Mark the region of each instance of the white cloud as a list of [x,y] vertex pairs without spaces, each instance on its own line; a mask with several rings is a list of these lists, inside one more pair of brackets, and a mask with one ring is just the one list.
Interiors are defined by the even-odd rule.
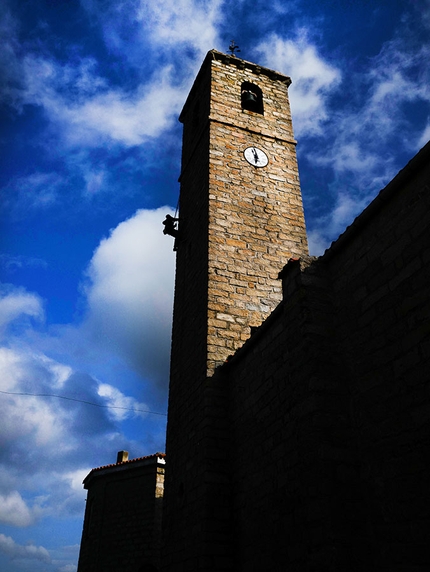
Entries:
[[[388,158],[380,153],[381,148],[389,148],[390,144],[399,147],[399,139],[402,146],[410,150],[411,154],[417,151],[422,144],[426,134],[414,137],[411,132],[407,132],[406,114],[409,106],[416,102],[430,102],[430,91],[428,87],[430,80],[428,72],[422,86],[409,77],[416,64],[416,53],[406,57],[399,42],[394,42],[387,45],[373,62],[373,66],[366,76],[361,77],[363,96],[360,106],[353,109],[348,108],[336,114],[335,119],[328,132],[332,138],[330,146],[320,148],[314,155],[314,160],[321,164],[332,167],[336,173],[347,172],[355,174],[357,187],[373,192],[388,182],[393,175],[392,152]],[[423,59],[430,59],[430,49],[427,57]]]
[[[362,77],[363,103],[361,108],[340,118],[340,129],[333,145],[331,159],[337,156],[336,167],[340,168],[343,161],[343,169],[350,169],[347,156],[340,157],[340,153],[346,142],[346,136],[357,141],[356,145],[362,145],[362,156],[367,155],[367,160],[374,162],[367,174],[381,169],[381,157],[380,148],[392,144],[394,150],[401,145],[413,155],[425,142],[425,133],[413,132],[414,127],[409,123],[407,117],[415,105],[430,104],[430,68],[421,64],[430,60],[430,46],[415,45],[406,38],[399,36],[394,40],[386,43],[379,54],[371,60],[368,72]],[[366,172],[359,163],[352,170]],[[392,171],[387,174],[385,182],[393,175]]]
[[[142,443],[131,441],[122,433],[121,421],[134,422],[143,418],[153,427],[154,435],[148,436],[146,446],[161,448],[152,441],[164,441],[165,418],[150,418],[140,411],[150,408],[143,401],[130,397],[121,387],[123,371],[117,385],[80,372],[66,362],[82,346],[98,355],[124,361],[141,375],[147,375],[148,384],[165,395],[168,374],[174,269],[173,239],[162,234],[162,221],[170,207],[147,211],[138,211],[135,216],[119,225],[98,247],[89,266],[86,288],[88,313],[82,324],[68,326],[69,337],[63,337],[63,328],[53,329],[51,335],[24,331],[14,331],[6,346],[0,348],[0,388],[2,404],[2,421],[0,429],[3,456],[0,465],[0,520],[16,526],[29,526],[46,516],[82,514],[84,492],[81,483],[86,473],[102,459],[121,449],[136,450],[137,455],[145,454]],[[3,325],[18,322],[27,315],[34,317],[42,316],[42,304],[36,295],[9,286],[3,290],[1,310]],[[51,357],[52,352],[65,357],[65,361]],[[54,395],[61,395],[69,399],[58,399]]]
[[313,255],[318,256],[324,253],[325,249],[329,246],[331,241],[338,237],[353,220],[361,212],[368,202],[367,198],[360,197],[340,192],[337,197],[336,203],[326,216],[320,218],[314,221],[313,228],[308,234],[309,251]]
[[[222,0],[214,0],[202,3],[189,0],[165,0],[161,2],[141,1],[134,11],[129,5],[117,5],[101,10],[96,2],[86,1],[83,5],[100,20],[102,26],[109,28],[109,38],[116,37],[115,43],[124,42],[123,58],[130,49],[130,39],[128,35],[121,40],[118,34],[121,24],[127,30],[138,24],[142,30],[138,44],[132,48],[141,54],[150,51],[154,61],[150,75],[142,75],[139,86],[128,89],[109,86],[107,80],[99,74],[96,61],[92,58],[84,58],[75,64],[58,62],[53,57],[41,56],[30,52],[20,59],[14,38],[16,34],[12,25],[8,26],[10,51],[14,61],[14,69],[20,69],[18,86],[13,88],[14,98],[22,103],[40,106],[60,139],[68,145],[89,147],[112,143],[128,146],[140,145],[149,138],[157,137],[169,127],[176,118],[185,99],[189,82],[202,55],[217,43],[217,28],[222,18]],[[189,45],[194,51],[192,58],[181,58],[179,44]],[[43,199],[49,200],[49,192]],[[158,57],[161,64],[155,65]],[[178,74],[178,64],[182,68]],[[90,184],[90,192],[95,188]]]
[[69,565],[62,566],[58,568],[58,572],[76,572],[77,568],[77,566],[76,565],[68,564]]
[[76,564],[71,564],[78,561],[79,555],[79,544],[75,544],[70,546],[62,546],[51,548],[49,552],[51,556],[55,572],[76,572],[77,567]]
[[18,544],[10,537],[0,534],[0,551],[8,555],[12,559],[39,560],[48,563],[52,561],[49,553],[43,546],[36,546],[33,544],[22,545]]
[[144,377],[148,376],[165,385],[167,381],[173,296],[174,266],[173,239],[162,234],[162,221],[168,212],[172,213],[168,206],[153,210],[143,210],[114,229],[109,237],[101,242],[94,254],[88,270],[89,282],[86,287],[88,306],[88,317],[85,325],[94,342],[121,354],[127,359],[131,366]]
[[2,334],[10,323],[15,321],[23,317],[31,317],[39,320],[42,319],[44,314],[43,307],[41,300],[37,295],[28,293],[22,289],[18,289],[11,291],[5,286],[0,286],[0,334]]
[[34,516],[22,498],[18,491],[14,491],[6,495],[0,494],[0,522],[9,525],[24,527],[28,526],[34,522]]
[[19,26],[5,2],[0,12],[0,35],[2,48],[0,51],[0,101],[10,102],[14,105],[16,96],[14,86],[20,82],[20,77],[19,62],[17,56],[17,52],[19,49],[19,44],[17,38],[17,33]]
[[84,177],[86,185],[85,190],[86,195],[90,197],[91,196],[96,194],[102,190],[104,186],[105,181],[107,177],[107,171],[98,169],[96,170],[90,168],[90,170],[84,172]]
[[7,397],[2,397],[3,402],[7,404],[4,408],[0,433],[3,444],[9,446],[13,443],[24,438],[35,447],[45,446],[60,443],[64,436],[64,420],[61,409],[59,410],[50,402],[32,395],[19,395],[19,393],[48,393],[47,387],[51,388],[51,383],[58,378],[59,366],[55,366],[51,371],[51,365],[44,356],[40,359],[35,355],[31,355],[27,350],[21,351],[2,347],[0,351],[0,385],[1,391],[10,393]]
[[46,102],[46,106],[51,115],[65,130],[65,138],[70,145],[97,145],[107,141],[115,142],[127,146],[141,145],[146,139],[160,135],[171,123],[176,116],[185,94],[172,85],[171,77],[171,68],[164,69],[152,79],[151,83],[141,86],[135,93],[126,93],[122,90],[112,89],[93,96],[80,103],[67,106],[65,102]]
[[58,137],[71,146],[96,146],[107,143],[116,143],[126,146],[140,145],[147,139],[160,135],[170,124],[177,114],[185,94],[175,86],[173,70],[170,66],[161,67],[158,71],[134,90],[127,91],[121,88],[107,87],[105,80],[97,75],[97,71],[92,61],[84,60],[74,67],[70,64],[63,65],[54,60],[28,55],[23,60],[24,88],[22,96],[25,103],[41,106],[55,129]]
[[[360,173],[369,173],[373,168],[377,166],[378,157],[361,146],[359,140],[355,140],[352,138],[348,141],[343,140],[343,143],[337,149],[337,154],[332,153],[330,156],[330,164],[335,172],[350,171]],[[325,162],[328,163],[328,157]],[[325,161],[320,159],[321,163]]]
[[[430,45],[409,45],[406,39],[399,37],[394,40],[386,43],[379,54],[374,58],[368,74],[372,85],[370,103],[370,109],[375,105],[378,110],[380,104],[391,105],[397,110],[401,102],[419,100],[430,100],[430,88],[428,82],[430,75],[428,68],[421,65],[430,58]],[[389,111],[386,106],[385,111]]]
[[154,2],[150,0],[141,0],[137,14],[138,18],[151,35],[152,41],[164,47],[173,46],[175,50],[181,49],[177,44],[188,44],[199,50],[199,57],[217,44],[218,34],[218,29],[223,17],[222,8],[223,0],[211,0],[204,2],[192,0],[163,0],[159,2]]
[[[105,432],[112,432],[115,428],[110,419],[115,422],[136,416],[145,416],[139,411],[148,409],[147,405],[128,396],[118,389],[108,384],[99,382],[87,375],[74,372],[70,366],[58,362],[43,354],[32,351],[30,347],[16,348],[0,347],[0,389],[2,404],[2,422],[0,426],[0,440],[5,451],[9,451],[15,461],[8,467],[13,470],[35,451],[45,448],[44,460],[53,456],[55,450],[61,450],[61,455],[65,457],[75,455],[85,440],[91,441],[96,435]],[[23,459],[19,460],[19,454],[24,454]],[[53,464],[51,470],[54,471],[57,464]],[[33,465],[37,471],[38,462]]]
[[7,272],[13,272],[18,269],[29,267],[37,268],[38,267],[44,268],[48,265],[43,259],[39,258],[25,256],[19,255],[16,256],[7,254],[0,254],[0,263],[4,268]]
[[[82,486],[82,480],[92,467],[97,465],[96,458],[107,459],[116,451],[128,446],[130,442],[122,432],[119,423],[130,417],[143,416],[136,410],[148,408],[144,404],[107,384],[100,383],[87,375],[74,372],[71,367],[32,350],[22,339],[11,340],[11,344],[17,342],[20,347],[0,348],[0,393],[2,416],[0,427],[0,441],[2,445],[2,455],[0,461],[0,522],[14,526],[29,527],[45,516],[65,516],[82,515],[84,492]],[[118,409],[107,409],[111,407],[122,407],[132,410]],[[63,395],[66,399],[58,399],[54,395]]]
[[8,206],[14,208],[20,217],[35,209],[39,210],[50,207],[58,200],[59,192],[65,182],[64,178],[56,173],[33,172],[32,174],[12,179],[8,185],[3,190],[3,202]]
[[82,483],[85,477],[90,471],[93,467],[88,467],[86,468],[64,473],[58,476],[63,480],[68,483],[69,488],[76,493],[78,493],[81,498],[82,496]]
[[430,123],[428,123],[425,128],[421,135],[418,139],[418,145],[420,148],[423,147],[426,143],[430,141]]
[[309,244],[313,254],[320,254],[354,218],[396,174],[401,167],[426,143],[430,136],[430,130],[419,125],[410,118],[423,115],[422,110],[429,109],[430,97],[430,69],[427,63],[430,59],[430,46],[419,41],[418,30],[410,28],[407,18],[392,40],[385,43],[378,54],[367,61],[367,65],[361,69],[345,70],[343,86],[347,84],[351,97],[340,107],[335,108],[329,97],[325,102],[327,111],[331,109],[331,121],[326,123],[316,146],[315,139],[308,144],[306,137],[300,139],[301,147],[305,149],[306,159],[315,167],[323,167],[325,177],[332,173],[326,183],[327,203],[333,205],[324,217],[313,216],[309,236]]
[[71,100],[80,101],[93,95],[108,87],[106,80],[98,75],[97,64],[93,58],[82,58],[76,63],[61,63],[53,58],[43,57],[30,51],[23,56],[19,63],[22,74],[22,81],[21,88],[23,101],[28,104],[41,105],[47,108],[51,107],[55,109],[61,99],[58,97],[62,94]]
[[148,63],[141,55],[149,53],[154,67],[161,61],[175,62],[183,70],[198,63],[206,52],[218,44],[218,35],[227,11],[224,0],[160,0],[156,2],[149,0],[138,0],[137,2],[103,3],[103,9],[99,0],[82,0],[82,4],[94,20],[98,22],[103,31],[105,42],[109,50],[125,59],[137,68],[148,69]]
[[312,134],[317,134],[321,132],[321,125],[328,117],[326,99],[334,89],[338,87],[341,79],[341,71],[323,58],[318,52],[318,48],[309,41],[305,31],[301,30],[294,40],[286,40],[274,34],[257,46],[256,51],[260,53],[266,65],[290,76],[293,81],[289,92],[296,134],[300,136]]
[[133,398],[126,396],[118,389],[108,384],[101,383],[98,388],[98,394],[103,397],[110,408],[109,412],[116,420],[120,421],[131,415],[129,410],[134,411],[135,415],[146,416],[146,411],[148,411],[148,406],[144,403],[139,403]]
[[[83,58],[74,63],[59,62],[55,58],[29,51],[23,55],[18,43],[16,27],[11,16],[1,19],[0,26],[4,28],[6,50],[0,63],[0,70],[4,68],[2,97],[21,111],[24,104],[43,108],[45,116],[49,121],[49,133],[67,145],[90,147],[110,143],[115,143],[128,147],[142,144],[146,139],[158,136],[169,126],[177,115],[186,94],[179,86],[177,73],[169,63],[153,67],[158,71],[143,77],[139,85],[130,89],[110,86],[105,78],[100,75],[96,61],[92,58]],[[39,202],[48,203],[55,199],[56,180],[53,174],[37,173],[21,180],[21,186],[42,186],[45,191],[36,197]],[[157,22],[159,8],[155,7],[154,18]],[[27,197],[30,203],[35,194],[29,193]],[[8,69],[15,70],[12,75]],[[205,29],[202,20],[201,29]]]

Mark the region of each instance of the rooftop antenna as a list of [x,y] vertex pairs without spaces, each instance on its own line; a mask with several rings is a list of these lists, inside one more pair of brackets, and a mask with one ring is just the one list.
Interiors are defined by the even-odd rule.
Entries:
[[235,57],[237,52],[240,52],[239,46],[235,43],[235,40],[231,40],[231,42],[228,50],[231,55]]

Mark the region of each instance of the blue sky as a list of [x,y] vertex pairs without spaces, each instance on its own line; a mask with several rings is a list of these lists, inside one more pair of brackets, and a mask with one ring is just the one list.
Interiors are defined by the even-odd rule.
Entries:
[[132,458],[164,450],[174,267],[172,239],[161,234],[164,215],[175,210],[178,198],[181,143],[179,112],[206,52],[213,48],[226,52],[233,37],[242,49],[239,56],[291,76],[290,96],[311,254],[320,254],[430,138],[430,0],[310,0],[234,2],[219,0],[3,0],[0,10],[0,144],[1,274],[0,297],[0,569],[6,572],[75,572],[85,504],[82,480],[91,468],[115,462],[117,450],[126,449]]

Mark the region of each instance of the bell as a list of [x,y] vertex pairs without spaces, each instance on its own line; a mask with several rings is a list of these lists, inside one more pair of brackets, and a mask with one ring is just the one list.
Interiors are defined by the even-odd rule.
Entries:
[[244,90],[242,93],[241,99],[243,108],[250,110],[255,110],[257,106],[257,95],[250,91]]

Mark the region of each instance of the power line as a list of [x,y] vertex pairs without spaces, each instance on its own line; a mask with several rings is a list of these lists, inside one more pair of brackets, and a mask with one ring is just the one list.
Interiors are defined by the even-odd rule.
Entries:
[[26,396],[47,397],[52,397],[60,399],[82,403],[102,408],[115,409],[137,412],[147,413],[162,416],[167,416],[167,414],[148,410],[143,410],[125,407],[118,406],[104,405],[84,400],[60,395],[44,393],[11,392],[5,391],[0,390],[0,393],[10,395]]

